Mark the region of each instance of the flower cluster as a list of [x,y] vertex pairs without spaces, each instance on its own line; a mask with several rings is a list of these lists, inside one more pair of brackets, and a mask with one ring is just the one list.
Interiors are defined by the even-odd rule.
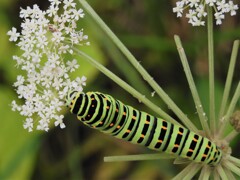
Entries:
[[236,15],[236,10],[238,10],[238,5],[236,5],[231,1],[226,2],[226,0],[182,0],[176,2],[176,7],[173,8],[173,13],[177,13],[177,17],[182,17],[183,13],[183,10],[189,8],[188,13],[186,13],[186,17],[190,20],[188,22],[194,26],[204,26],[205,24],[204,18],[207,16],[206,7],[212,7],[214,11],[215,21],[216,19],[216,24],[218,25],[222,24],[222,20],[225,18],[225,14],[228,13],[232,16]]
[[[20,16],[23,20],[21,27],[22,29],[20,33],[14,27],[7,33],[10,37],[10,41],[17,42],[17,46],[24,52],[19,56],[13,56],[13,59],[16,61],[17,67],[21,69],[22,75],[17,75],[17,80],[14,84],[19,99],[23,99],[24,103],[20,105],[13,101],[12,104],[12,109],[20,112],[20,114],[26,117],[23,127],[31,132],[36,125],[36,129],[48,131],[50,122],[54,122],[55,126],[60,126],[60,128],[64,128],[63,117],[60,112],[65,104],[64,100],[68,91],[71,90],[81,91],[86,84],[86,77],[77,78],[73,80],[70,79],[69,74],[77,69],[79,66],[76,60],[68,60],[65,55],[73,53],[72,47],[75,45],[89,45],[88,36],[83,33],[83,29],[77,30],[77,21],[85,16],[82,9],[77,9],[73,0],[50,0],[50,6],[47,11],[43,11],[36,5],[31,8],[21,9]],[[61,6],[65,10],[61,14]]]

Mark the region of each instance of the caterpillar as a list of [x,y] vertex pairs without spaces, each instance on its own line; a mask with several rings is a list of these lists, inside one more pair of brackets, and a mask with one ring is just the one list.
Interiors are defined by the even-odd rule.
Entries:
[[202,162],[211,166],[215,166],[220,162],[222,155],[221,149],[208,139],[193,132],[192,132],[186,128],[171,123],[159,118],[152,116],[145,112],[137,110],[130,106],[124,104],[120,101],[113,98],[112,96],[98,92],[92,92],[82,93],[84,92],[70,91],[66,98],[66,105],[70,108],[70,112],[77,115],[77,118],[82,121],[86,125],[99,130],[104,133],[111,135],[117,138],[125,140],[133,143],[142,145],[154,150],[170,153],[174,154],[182,158],[186,158],[196,162]]

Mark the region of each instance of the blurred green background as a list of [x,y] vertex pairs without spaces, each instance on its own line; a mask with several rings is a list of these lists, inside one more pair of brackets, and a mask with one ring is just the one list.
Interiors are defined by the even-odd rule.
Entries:
[[[54,128],[47,132],[37,132],[29,133],[22,128],[24,118],[12,111],[10,105],[12,100],[17,98],[12,85],[16,78],[18,72],[12,59],[12,55],[17,54],[18,50],[14,44],[9,42],[6,33],[14,25],[19,31],[21,20],[18,15],[21,7],[31,6],[36,3],[44,10],[49,6],[48,1],[36,0],[0,0],[0,95],[1,105],[0,112],[1,116],[0,135],[0,179],[63,179],[114,180],[127,179],[131,180],[140,179],[168,179],[172,177],[184,167],[180,165],[172,165],[172,161],[163,160],[159,161],[126,162],[106,163],[102,162],[104,156],[150,153],[150,150],[118,140],[84,126],[72,115],[66,114],[65,122],[68,126],[64,129]],[[171,11],[175,1],[164,0],[160,1],[152,0],[107,0],[103,1],[93,0],[87,0],[102,18],[130,50],[133,54],[168,94],[194,122],[198,124],[197,115],[173,39],[173,35],[178,34],[181,38],[191,66],[206,112],[208,108],[208,85],[207,76],[208,72],[206,27],[194,28],[189,25],[186,20],[177,18]],[[92,45],[84,50],[101,61],[111,70],[126,80],[174,117],[172,113],[161,100],[151,96],[151,90],[144,81],[139,78],[135,72],[129,73],[129,65],[97,26],[86,16],[83,25]],[[216,27],[215,41],[216,45],[216,103],[220,102],[233,41],[240,37],[240,15],[233,17],[226,17],[221,27]],[[82,60],[80,60],[80,70],[77,75],[84,75],[88,78],[86,90],[95,90],[110,94],[124,102],[142,110],[152,112],[141,104],[109,79]],[[239,80],[240,72],[240,62],[238,58],[234,80],[234,88]],[[239,157],[239,151],[235,150],[240,147],[237,141],[232,145],[234,154]]]

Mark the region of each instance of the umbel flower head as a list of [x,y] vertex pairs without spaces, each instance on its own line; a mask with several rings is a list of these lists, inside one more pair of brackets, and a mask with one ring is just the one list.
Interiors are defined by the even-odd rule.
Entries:
[[204,18],[207,16],[207,12],[206,8],[209,7],[213,8],[214,12],[214,16],[216,21],[217,26],[218,25],[222,24],[222,20],[225,18],[225,14],[230,13],[231,17],[232,16],[236,15],[236,10],[238,10],[238,5],[236,5],[230,0],[229,1],[225,0],[182,0],[176,2],[176,7],[173,8],[173,13],[177,13],[177,17],[182,17],[183,13],[183,10],[188,9],[188,13],[187,11],[186,16],[189,20],[188,22],[194,26],[204,26],[205,24]]
[[[22,31],[17,33],[17,29],[13,27],[7,34],[10,36],[10,41],[17,42],[17,46],[22,50],[22,54],[19,56],[13,56],[13,58],[16,62],[16,66],[21,69],[22,73],[17,76],[17,80],[14,84],[19,99],[23,99],[24,103],[20,105],[15,102],[17,101],[12,101],[12,109],[20,112],[20,114],[26,117],[23,127],[31,132],[35,126],[37,130],[49,131],[49,123],[53,121],[55,125],[64,128],[63,117],[60,113],[64,104],[64,100],[67,93],[70,89],[73,90],[82,91],[82,86],[85,86],[86,77],[77,78],[73,80],[70,79],[69,74],[77,69],[79,65],[75,59],[72,60],[66,59],[66,54],[73,54],[72,47],[75,45],[89,45],[88,36],[83,34],[83,29],[78,30],[76,22],[84,17],[83,9],[76,9],[76,4],[71,0],[66,0],[62,1],[56,0],[50,0],[50,7],[45,11],[40,10],[38,5],[34,5],[33,8],[28,7],[25,9],[21,9],[20,16],[23,20],[21,24]],[[61,6],[64,10],[63,13],[60,13]],[[34,116],[37,120],[32,120]]]

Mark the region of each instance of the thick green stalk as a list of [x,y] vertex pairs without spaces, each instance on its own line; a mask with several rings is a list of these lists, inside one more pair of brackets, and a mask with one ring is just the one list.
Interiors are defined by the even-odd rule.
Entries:
[[96,60],[85,53],[76,48],[73,48],[76,53],[81,56],[84,57],[84,61],[85,60],[91,64],[108,77],[118,84],[118,85],[131,94],[141,102],[143,103],[158,114],[163,118],[174,124],[178,124],[178,125],[180,124],[176,121],[166,113],[160,108],[153,103],[142,94],[128,84],[101,64]]
[[202,166],[203,165],[199,164],[193,162],[191,163],[186,167],[177,175],[171,180],[183,180],[192,179],[197,173],[200,169]]
[[239,131],[238,133],[235,129],[233,130],[224,138],[226,140],[224,141],[231,142],[238,134],[239,136]]
[[228,179],[228,177],[225,172],[222,166],[220,165],[216,167],[216,171],[217,171],[221,178],[222,179],[228,180],[226,179]]
[[211,172],[211,168],[208,166],[203,166],[203,169],[202,167],[200,175],[198,179],[201,180],[208,180],[210,178]]
[[232,156],[230,156],[228,157],[229,161],[230,161],[237,166],[240,167],[240,159],[237,158]]
[[168,106],[178,117],[187,128],[195,132],[198,132],[198,130],[195,126],[188,118],[173,101],[154,80],[135,58],[130,52],[124,45],[111,30],[96,13],[91,7],[85,0],[79,0],[79,1],[85,9],[105,32],[109,37],[116,45],[119,49],[126,57],[129,61],[138,71],[142,76],[144,80],[146,80],[149,84],[154,90],[163,100]]
[[194,101],[198,114],[201,124],[203,129],[206,134],[207,137],[210,137],[210,130],[207,121],[207,117],[206,119],[205,113],[203,109],[201,101],[196,87],[194,82],[190,68],[188,62],[184,49],[183,49],[181,41],[179,37],[175,35],[174,37],[178,52],[185,72],[192,95]]
[[223,163],[225,167],[233,172],[237,175],[240,176],[240,168],[235,165],[229,161],[226,161]]
[[218,119],[220,120],[223,116],[225,114],[226,108],[228,101],[230,91],[231,85],[232,87],[232,82],[234,70],[238,53],[239,45],[240,40],[235,40],[234,42],[231,56],[229,66],[227,77],[224,90],[223,96],[219,113],[219,115]]
[[222,120],[220,122],[220,127],[218,131],[218,136],[221,137],[222,137],[225,131],[226,125],[229,121],[230,116],[233,114],[235,108],[238,101],[240,97],[240,80],[238,84],[238,85],[234,94],[230,103],[226,114]]
[[[115,63],[116,67],[120,70],[122,74],[129,83],[135,88],[141,90],[141,93],[150,95],[150,88],[147,88],[150,86],[146,86],[146,84],[142,79],[138,72],[126,61],[125,56],[123,56],[121,52],[118,50],[116,46],[112,44],[108,38],[104,37],[102,37],[102,41],[104,41],[104,44],[106,48],[106,51],[108,51],[111,57],[111,60]],[[131,74],[129,77],[129,72],[131,72]]]
[[210,110],[209,108],[210,118],[210,128],[213,133],[215,133],[216,129],[215,110],[215,91],[214,72],[214,49],[213,30],[213,16],[212,7],[208,6],[207,8],[208,14],[207,24],[208,34],[208,52],[209,70],[209,104]]
[[162,153],[159,153],[155,154],[144,154],[134,155],[130,155],[114,156],[104,157],[104,162],[109,162],[126,161],[135,161],[148,160],[152,160],[167,159],[171,159],[175,158],[175,156],[170,154]]

